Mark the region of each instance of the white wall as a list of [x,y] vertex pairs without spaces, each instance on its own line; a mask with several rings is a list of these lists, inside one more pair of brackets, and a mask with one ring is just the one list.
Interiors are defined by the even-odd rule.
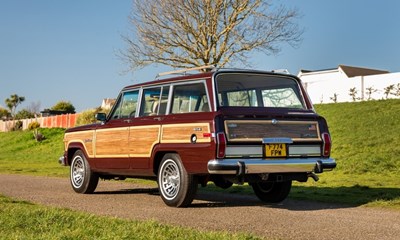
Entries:
[[[384,92],[384,88],[388,87],[390,85],[394,84],[395,86],[400,83],[400,72],[396,73],[382,74],[377,75],[373,75],[364,77],[364,83],[365,89],[371,87],[378,90],[377,92],[372,94],[372,98],[375,99],[380,99],[385,98]],[[396,98],[392,95],[389,95],[389,98]],[[361,77],[358,77],[360,82],[361,81]],[[365,93],[365,98],[367,98],[367,96]]]
[[[384,89],[385,88],[392,84],[396,85],[400,83],[400,73],[394,73],[374,75],[359,77],[348,78],[346,74],[336,69],[334,70],[317,72],[301,74],[299,75],[311,99],[314,104],[321,103],[333,103],[332,97],[337,93],[337,102],[349,102],[353,101],[351,96],[349,95],[350,89],[355,87],[357,91],[357,97],[361,98],[362,92],[362,77],[364,80],[364,99],[366,101],[368,97],[366,88],[372,87],[379,90],[371,95],[371,99],[381,99],[385,98]],[[394,98],[394,96],[390,94],[389,98]]]

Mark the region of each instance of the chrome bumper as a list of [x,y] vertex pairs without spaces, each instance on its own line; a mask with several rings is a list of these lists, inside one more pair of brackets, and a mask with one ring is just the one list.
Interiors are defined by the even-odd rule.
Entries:
[[336,161],[331,158],[292,158],[288,159],[232,159],[210,160],[208,163],[208,172],[211,174],[235,174],[239,175],[248,174],[273,173],[296,173],[305,172],[309,173],[311,172],[320,173],[326,170],[330,171],[336,167]]
[[64,156],[61,156],[58,161],[60,165],[61,164],[63,166],[67,166],[67,164],[65,160],[66,160]]

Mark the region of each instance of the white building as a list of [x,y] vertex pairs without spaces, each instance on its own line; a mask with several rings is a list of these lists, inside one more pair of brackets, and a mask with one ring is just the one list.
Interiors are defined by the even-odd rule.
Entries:
[[[353,97],[350,94],[350,89],[356,90],[355,98],[359,100],[382,99],[386,99],[385,90],[389,85],[394,85],[396,89],[400,87],[400,73],[393,73],[383,70],[374,69],[339,65],[338,68],[313,71],[305,70],[301,70],[298,75],[311,98],[314,103],[332,103],[336,97],[336,102],[348,102],[353,101]],[[395,96],[390,93],[389,98],[395,98]]]
[[106,99],[103,99],[101,106],[102,109],[111,109],[115,103],[116,101],[116,99],[108,98],[104,98]]

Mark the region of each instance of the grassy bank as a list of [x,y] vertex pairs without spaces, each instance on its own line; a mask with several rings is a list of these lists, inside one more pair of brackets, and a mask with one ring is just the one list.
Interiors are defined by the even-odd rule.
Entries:
[[[306,183],[295,183],[289,198],[306,199],[319,201],[360,205],[400,208],[400,158],[400,126],[399,122],[400,116],[400,100],[386,100],[351,103],[343,103],[316,105],[317,112],[325,117],[329,124],[333,142],[332,156],[337,160],[338,166],[334,171],[321,174],[318,183],[310,180]],[[43,142],[36,142],[31,132],[20,132],[0,133],[0,173],[14,173],[68,177],[68,168],[60,166],[57,161],[63,150],[62,141],[63,129],[40,129],[46,138]],[[227,190],[229,192],[252,192],[248,186],[240,186]]]
[[58,158],[63,154],[63,141],[62,143],[64,129],[55,128],[51,129],[40,129],[40,132],[44,135],[45,139],[40,142],[35,141],[32,131],[22,131],[8,132],[6,133],[0,132],[0,173],[16,173],[47,176],[66,177],[68,176],[68,169],[61,167],[58,163]]
[[234,234],[226,232],[200,231],[186,228],[160,224],[154,221],[136,221],[105,217],[63,209],[48,207],[44,207],[27,202],[14,200],[0,195],[0,239],[228,239],[259,239],[253,236],[245,234]]
[[391,174],[400,174],[400,100],[390,100],[372,101],[352,103],[343,103],[316,105],[316,109],[318,113],[326,118],[330,127],[333,143],[332,155],[339,163],[336,171],[346,174],[353,174],[362,175],[366,173],[374,173],[378,175]]
[[359,205],[387,207],[400,209],[400,120],[400,100],[396,99],[373,101],[351,103],[342,103],[315,105],[316,111],[327,119],[329,125],[333,143],[332,155],[337,161],[338,166],[334,171],[321,174],[318,182],[309,181],[305,184],[296,184],[290,196],[299,199],[316,199],[321,201],[343,203]]

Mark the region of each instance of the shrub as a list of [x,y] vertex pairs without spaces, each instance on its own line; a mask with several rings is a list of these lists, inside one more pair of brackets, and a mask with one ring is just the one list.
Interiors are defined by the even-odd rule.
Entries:
[[29,123],[28,128],[28,130],[32,130],[36,129],[40,127],[40,124],[36,121]]
[[80,113],[77,119],[76,124],[78,126],[87,124],[96,123],[97,121],[95,118],[95,114],[101,111],[101,108],[96,108],[98,109],[92,109],[86,110]]
[[25,119],[34,118],[35,116],[35,114],[30,111],[26,109],[22,109],[22,110],[18,112],[15,116],[15,119]]
[[37,142],[40,142],[44,140],[45,138],[43,134],[39,132],[37,128],[33,130],[33,134],[34,138]]
[[64,111],[72,113],[75,113],[75,108],[72,104],[71,102],[67,101],[60,101],[56,103],[51,109],[51,110]]
[[19,120],[17,122],[16,120],[14,127],[13,126],[12,131],[15,131],[22,130],[23,126],[23,122]]
[[11,116],[10,112],[9,111],[5,109],[0,107],[0,119],[6,119]]

